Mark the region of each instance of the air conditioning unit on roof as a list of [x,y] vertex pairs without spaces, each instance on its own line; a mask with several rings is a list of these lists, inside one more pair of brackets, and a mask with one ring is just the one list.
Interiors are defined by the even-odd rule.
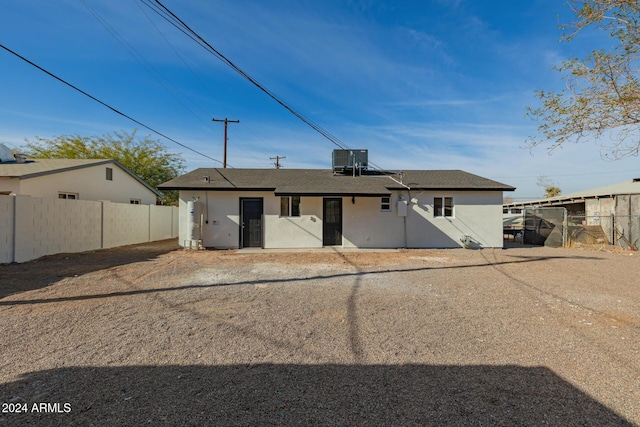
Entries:
[[368,149],[337,149],[333,150],[332,161],[332,168],[333,172],[351,172],[355,168],[362,170],[368,170]]

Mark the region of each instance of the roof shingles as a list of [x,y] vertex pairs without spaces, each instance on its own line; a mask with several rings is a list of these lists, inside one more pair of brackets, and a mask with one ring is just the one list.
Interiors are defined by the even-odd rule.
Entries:
[[274,191],[276,195],[359,195],[380,196],[389,195],[391,190],[411,189],[493,191],[512,191],[516,188],[459,170],[412,170],[403,172],[402,183],[398,174],[383,172],[373,172],[354,177],[349,175],[335,174],[330,170],[308,169],[234,169],[200,168],[158,186],[162,190],[208,190],[223,191],[227,190],[250,191]]

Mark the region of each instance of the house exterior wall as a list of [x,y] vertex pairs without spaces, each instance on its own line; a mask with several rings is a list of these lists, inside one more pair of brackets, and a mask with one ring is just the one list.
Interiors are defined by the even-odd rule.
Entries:
[[[466,235],[470,236],[474,246],[487,247],[503,247],[502,200],[502,192],[486,192],[458,192],[426,194],[417,196],[419,203],[412,208],[435,227],[438,231],[427,229],[417,245],[421,246],[426,242],[436,242],[436,247],[460,247],[461,239]],[[454,202],[454,216],[450,218],[433,218],[433,197],[453,196]]]
[[396,248],[404,246],[404,230],[402,218],[397,216],[397,209],[398,193],[392,195],[390,202],[391,211],[381,211],[381,197],[347,197],[343,198],[343,247],[378,248]]
[[[142,204],[150,205],[156,203],[156,195],[126,172],[116,165],[112,163],[92,166],[35,177],[20,180],[19,194],[30,195],[35,197],[58,198],[58,192],[77,193],[80,200],[107,200],[117,203],[130,203],[130,199],[139,199]],[[106,180],[106,168],[111,168],[113,172],[113,180]]]
[[[456,248],[462,246],[461,238],[468,234],[477,247],[503,247],[502,224],[502,191],[482,191],[422,192],[410,195],[406,192],[394,192],[391,196],[391,210],[387,212],[381,211],[381,197],[342,197],[343,217],[343,247],[378,248]],[[323,247],[323,197],[301,197],[300,217],[280,217],[280,198],[271,192],[199,191],[180,191],[180,213],[179,240],[181,244],[187,239],[189,224],[187,206],[188,201],[195,200],[195,238],[202,238],[204,247],[235,248],[240,247],[240,198],[258,197],[263,199],[263,248],[306,248]],[[434,217],[434,197],[454,197],[454,217]],[[398,216],[398,202],[407,201],[407,216]],[[198,227],[202,216],[202,230]]]
[[[226,248],[238,248],[240,236],[239,231],[240,224],[239,197],[273,197],[273,193],[260,193],[228,192],[180,191],[179,210],[179,241],[181,245],[188,239],[190,224],[187,206],[188,201],[194,200],[195,210],[194,239],[201,239],[205,247]],[[202,217],[202,228],[200,228],[200,221]]]
[[[351,204],[351,198],[346,198],[343,202],[344,217],[343,224],[344,247],[379,247],[440,248],[456,248],[462,246],[461,238],[468,234],[476,245],[482,247],[503,247],[502,224],[502,192],[450,192],[422,192],[418,193],[394,192],[391,198],[391,212],[382,212],[380,208],[381,198],[355,198],[355,204]],[[434,197],[454,197],[454,217],[434,217]],[[398,215],[398,203],[407,202],[407,213],[404,217]],[[359,203],[363,208],[358,209]]]
[[265,198],[265,213],[264,217],[265,233],[265,237],[264,248],[311,248],[323,246],[322,210],[322,197],[301,197],[300,206],[300,217],[295,217],[291,216],[285,217],[280,217],[280,197],[275,197],[272,193],[269,198]]

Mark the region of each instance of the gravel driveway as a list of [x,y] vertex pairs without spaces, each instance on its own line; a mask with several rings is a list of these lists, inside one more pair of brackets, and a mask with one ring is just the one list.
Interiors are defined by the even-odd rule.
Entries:
[[99,425],[296,425],[357,426],[472,425],[640,426],[640,257],[635,253],[541,248],[372,251],[176,251],[175,240],[92,253],[55,256],[24,264],[0,265],[0,425]]

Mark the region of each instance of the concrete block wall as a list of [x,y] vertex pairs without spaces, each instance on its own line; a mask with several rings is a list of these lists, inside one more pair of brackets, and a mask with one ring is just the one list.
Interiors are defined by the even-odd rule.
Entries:
[[103,206],[103,247],[108,248],[150,241],[149,237],[150,220],[149,205],[119,204],[104,201]]
[[101,244],[100,217],[100,202],[41,198],[19,195],[15,199],[16,206],[15,229],[15,244],[14,261],[23,262],[47,255],[69,252],[78,252],[99,249]]
[[13,261],[14,233],[14,219],[15,197],[6,195],[0,195],[0,263],[9,263]]
[[171,236],[175,237],[179,236],[179,229],[180,225],[179,216],[179,207],[175,206],[170,208],[172,208],[172,215]]
[[178,207],[120,204],[103,201],[90,201],[32,197],[23,195],[11,196],[0,195],[0,263],[24,262],[47,255],[62,253],[80,252],[178,237]]
[[[150,213],[150,241],[152,241],[168,239],[176,235],[173,230],[177,233],[177,207],[154,206],[150,205],[149,207]],[[174,214],[176,218],[174,229]]]

